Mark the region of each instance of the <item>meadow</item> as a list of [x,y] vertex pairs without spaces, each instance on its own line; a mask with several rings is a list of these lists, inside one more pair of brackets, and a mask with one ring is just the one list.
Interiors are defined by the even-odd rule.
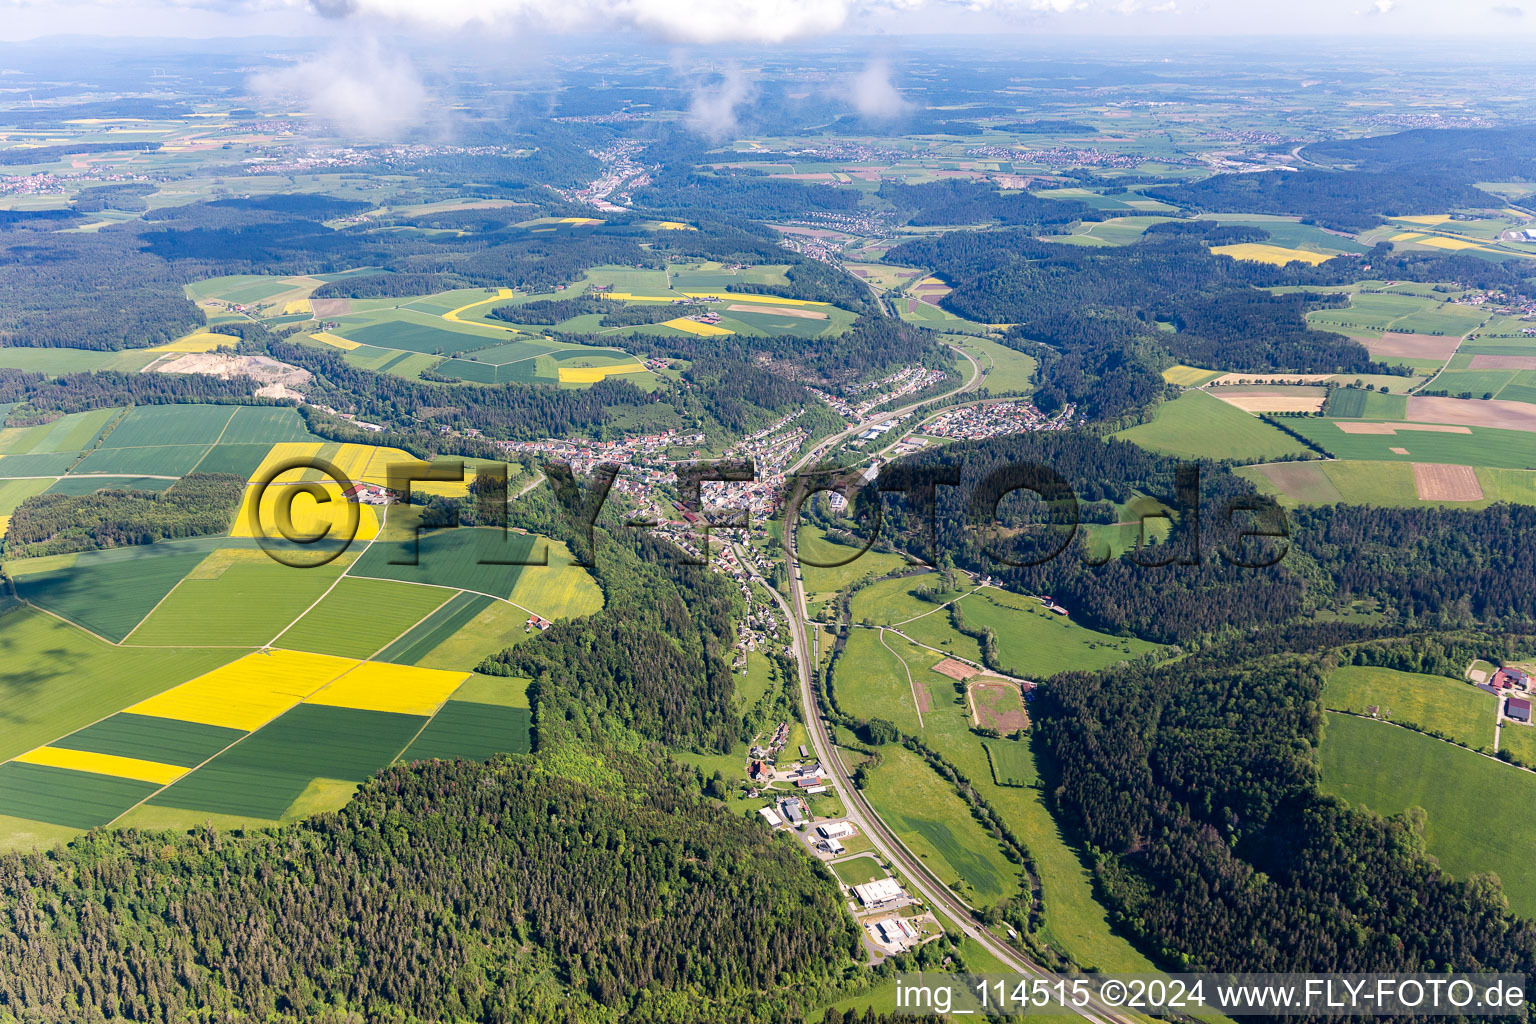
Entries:
[[[826,601],[854,582],[870,575],[882,575],[908,566],[906,559],[897,554],[878,551],[872,548],[861,555],[858,548],[830,538],[819,527],[801,526],[798,533],[796,550],[801,560],[799,566],[808,602]],[[841,562],[851,559],[844,564],[826,567],[809,564],[807,560],[822,562]]]
[[1475,749],[1492,749],[1498,698],[1461,681],[1376,667],[1346,665],[1338,668],[1330,675],[1322,694],[1324,706],[1330,710],[1367,714],[1370,707],[1378,707],[1380,716],[1391,722],[1435,733]]
[[1134,638],[1113,637],[1074,623],[1067,617],[1051,612],[1034,599],[993,588],[986,588],[962,600],[960,606],[967,629],[993,629],[997,639],[999,661],[1008,670],[1032,679],[1044,679],[1063,670],[1093,671],[1161,650],[1159,645]]
[[883,763],[870,772],[864,796],[909,849],[945,884],[950,886],[975,906],[985,909],[1017,891],[1021,869],[1007,860],[997,842],[980,829],[962,799],[917,755],[894,743],[880,747]]
[[1525,869],[1528,852],[1536,841],[1536,821],[1528,811],[1536,794],[1536,776],[1482,755],[1391,725],[1329,712],[1320,753],[1322,790],[1384,815],[1398,815],[1414,805],[1427,811],[1426,847],[1446,872],[1463,881],[1477,874],[1498,874],[1513,910],[1524,917],[1536,916],[1536,879]]
[[979,359],[985,373],[984,386],[993,394],[1028,394],[1034,391],[1033,375],[1038,364],[1034,358],[989,339],[967,335],[946,335],[943,339],[969,351]]
[[[839,707],[847,713],[859,719],[880,718],[891,722],[904,732],[916,735],[921,733],[914,693],[915,677],[910,684],[903,659],[889,647],[908,646],[900,637],[886,636],[883,644],[880,630],[856,629],[850,633],[832,683],[834,697]],[[930,655],[921,672],[941,659],[941,655]]]
[[1242,411],[1202,391],[1193,390],[1159,406],[1152,421],[1113,435],[1159,453],[1186,458],[1232,459],[1245,461],[1282,458],[1306,453],[1301,444],[1253,415]]

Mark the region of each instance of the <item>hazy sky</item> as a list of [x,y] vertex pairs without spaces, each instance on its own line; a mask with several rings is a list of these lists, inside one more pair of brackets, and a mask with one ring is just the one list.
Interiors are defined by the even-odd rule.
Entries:
[[1528,35],[1536,31],[1536,0],[95,0],[0,0],[0,39],[23,39],[56,34],[187,36],[335,34],[348,22],[365,31],[519,32],[589,32],[606,27],[674,42],[778,42],[832,34],[988,33],[1130,35],[1336,34],[1360,39],[1378,35]]

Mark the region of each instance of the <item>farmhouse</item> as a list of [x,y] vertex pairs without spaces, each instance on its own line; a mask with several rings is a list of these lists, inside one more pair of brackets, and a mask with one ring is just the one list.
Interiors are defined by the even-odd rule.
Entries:
[[1529,700],[1522,698],[1511,697],[1506,700],[1506,716],[1514,721],[1529,723],[1531,719],[1531,705]]
[[1529,675],[1520,669],[1511,667],[1505,667],[1499,669],[1494,676],[1492,682],[1493,687],[1498,690],[1519,689],[1529,689],[1531,679]]
[[903,898],[905,894],[895,879],[888,877],[853,886],[854,893],[866,908],[882,906]]

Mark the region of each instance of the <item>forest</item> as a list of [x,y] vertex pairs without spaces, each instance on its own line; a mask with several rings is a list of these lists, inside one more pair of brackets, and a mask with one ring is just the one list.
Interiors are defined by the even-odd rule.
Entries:
[[1387,820],[1318,793],[1314,753],[1322,726],[1321,688],[1330,663],[1315,655],[1234,656],[1225,651],[1156,670],[1126,667],[1095,674],[1063,673],[1040,689],[1033,704],[1038,742],[1053,769],[1047,782],[1056,811],[1093,852],[1095,878],[1121,926],[1174,967],[1192,970],[1340,972],[1528,971],[1536,966],[1536,925],[1511,917],[1495,877],[1452,880],[1425,854],[1422,819],[1411,814]]
[[692,771],[613,750],[590,756],[580,781],[529,757],[505,757],[488,763],[428,761],[389,769],[365,784],[345,809],[269,831],[95,832],[63,852],[0,857],[0,1019],[175,1022],[240,1015],[274,1023],[398,1019],[494,1024],[642,1019],[753,1024],[797,1020],[835,991],[860,944],[830,875],[788,843],[700,798]]
[[[1536,615],[1536,506],[1497,504],[1483,510],[1322,506],[1282,511],[1225,468],[1201,462],[1198,499],[1178,480],[1179,461],[1147,453],[1132,444],[1076,432],[1030,433],[977,442],[961,442],[894,461],[881,471],[881,489],[899,489],[938,469],[959,473],[959,486],[938,488],[936,548],[960,567],[995,575],[1019,593],[1051,594],[1083,622],[1103,630],[1172,644],[1306,623],[1317,610],[1346,609],[1357,599],[1379,601],[1384,630],[1406,626],[1452,628],[1494,624],[1523,629]],[[1074,524],[1095,519],[1093,502],[1125,502],[1136,492],[1157,496],[1172,513],[1172,533],[1162,545],[1106,559]],[[903,498],[886,498],[884,536],[927,558],[926,545]],[[992,522],[995,497],[1013,485],[1034,488],[1043,498],[1026,503],[1013,498],[997,506],[1003,540],[977,527]],[[1284,533],[1284,538],[1266,541],[1239,536],[1250,528]],[[876,497],[866,488],[853,507],[866,518]],[[988,551],[1021,565],[1006,566]]]
[[1470,179],[1454,179],[1416,165],[1391,172],[1313,170],[1279,171],[1214,175],[1198,182],[1158,189],[1159,198],[1193,210],[1297,215],[1306,223],[1353,233],[1381,224],[1384,217],[1437,214],[1453,208],[1497,208],[1498,199],[1471,186]]
[[230,528],[244,492],[245,480],[239,475],[193,473],[179,479],[162,492],[108,488],[84,495],[42,494],[27,498],[13,511],[5,537],[6,554],[16,557],[31,557],[102,548],[153,543],[158,540],[221,534]]
[[[1115,248],[1082,248],[1038,241],[1027,228],[985,232],[951,232],[940,237],[907,242],[892,249],[886,258],[893,263],[928,267],[955,286],[941,305],[980,323],[1011,323],[1004,342],[1041,359],[1035,403],[1048,412],[1072,402],[1093,419],[1112,419],[1145,408],[1162,394],[1159,369],[1175,361],[1242,371],[1283,370],[1297,372],[1392,372],[1373,363],[1364,347],[1349,338],[1311,329],[1302,317],[1307,309],[1343,301],[1337,296],[1267,293],[1257,287],[1304,282],[1288,270],[1213,255],[1204,236],[1190,231],[1151,233],[1141,243]],[[1221,230],[1216,224],[1195,231]],[[1254,323],[1265,325],[1255,337]]]

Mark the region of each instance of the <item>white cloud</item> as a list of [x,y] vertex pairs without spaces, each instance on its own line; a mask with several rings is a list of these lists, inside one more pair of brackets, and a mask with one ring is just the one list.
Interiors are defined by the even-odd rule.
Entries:
[[430,102],[429,93],[409,60],[383,52],[375,40],[368,39],[338,46],[322,55],[282,68],[257,73],[248,80],[248,87],[261,105],[310,112],[343,136],[367,139],[389,137],[424,123]]
[[1388,15],[1396,8],[1397,4],[1396,0],[1374,0],[1374,3],[1367,13],[1374,15],[1381,16]]
[[849,85],[850,98],[856,110],[865,117],[880,120],[890,120],[908,111],[912,106],[891,81],[891,69],[889,63],[881,58],[869,62],[863,70],[850,78]]
[[713,142],[719,142],[734,133],[738,127],[736,108],[751,99],[755,92],[753,84],[741,70],[733,68],[723,73],[719,81],[708,85],[701,83],[695,87],[686,119],[689,128]]

